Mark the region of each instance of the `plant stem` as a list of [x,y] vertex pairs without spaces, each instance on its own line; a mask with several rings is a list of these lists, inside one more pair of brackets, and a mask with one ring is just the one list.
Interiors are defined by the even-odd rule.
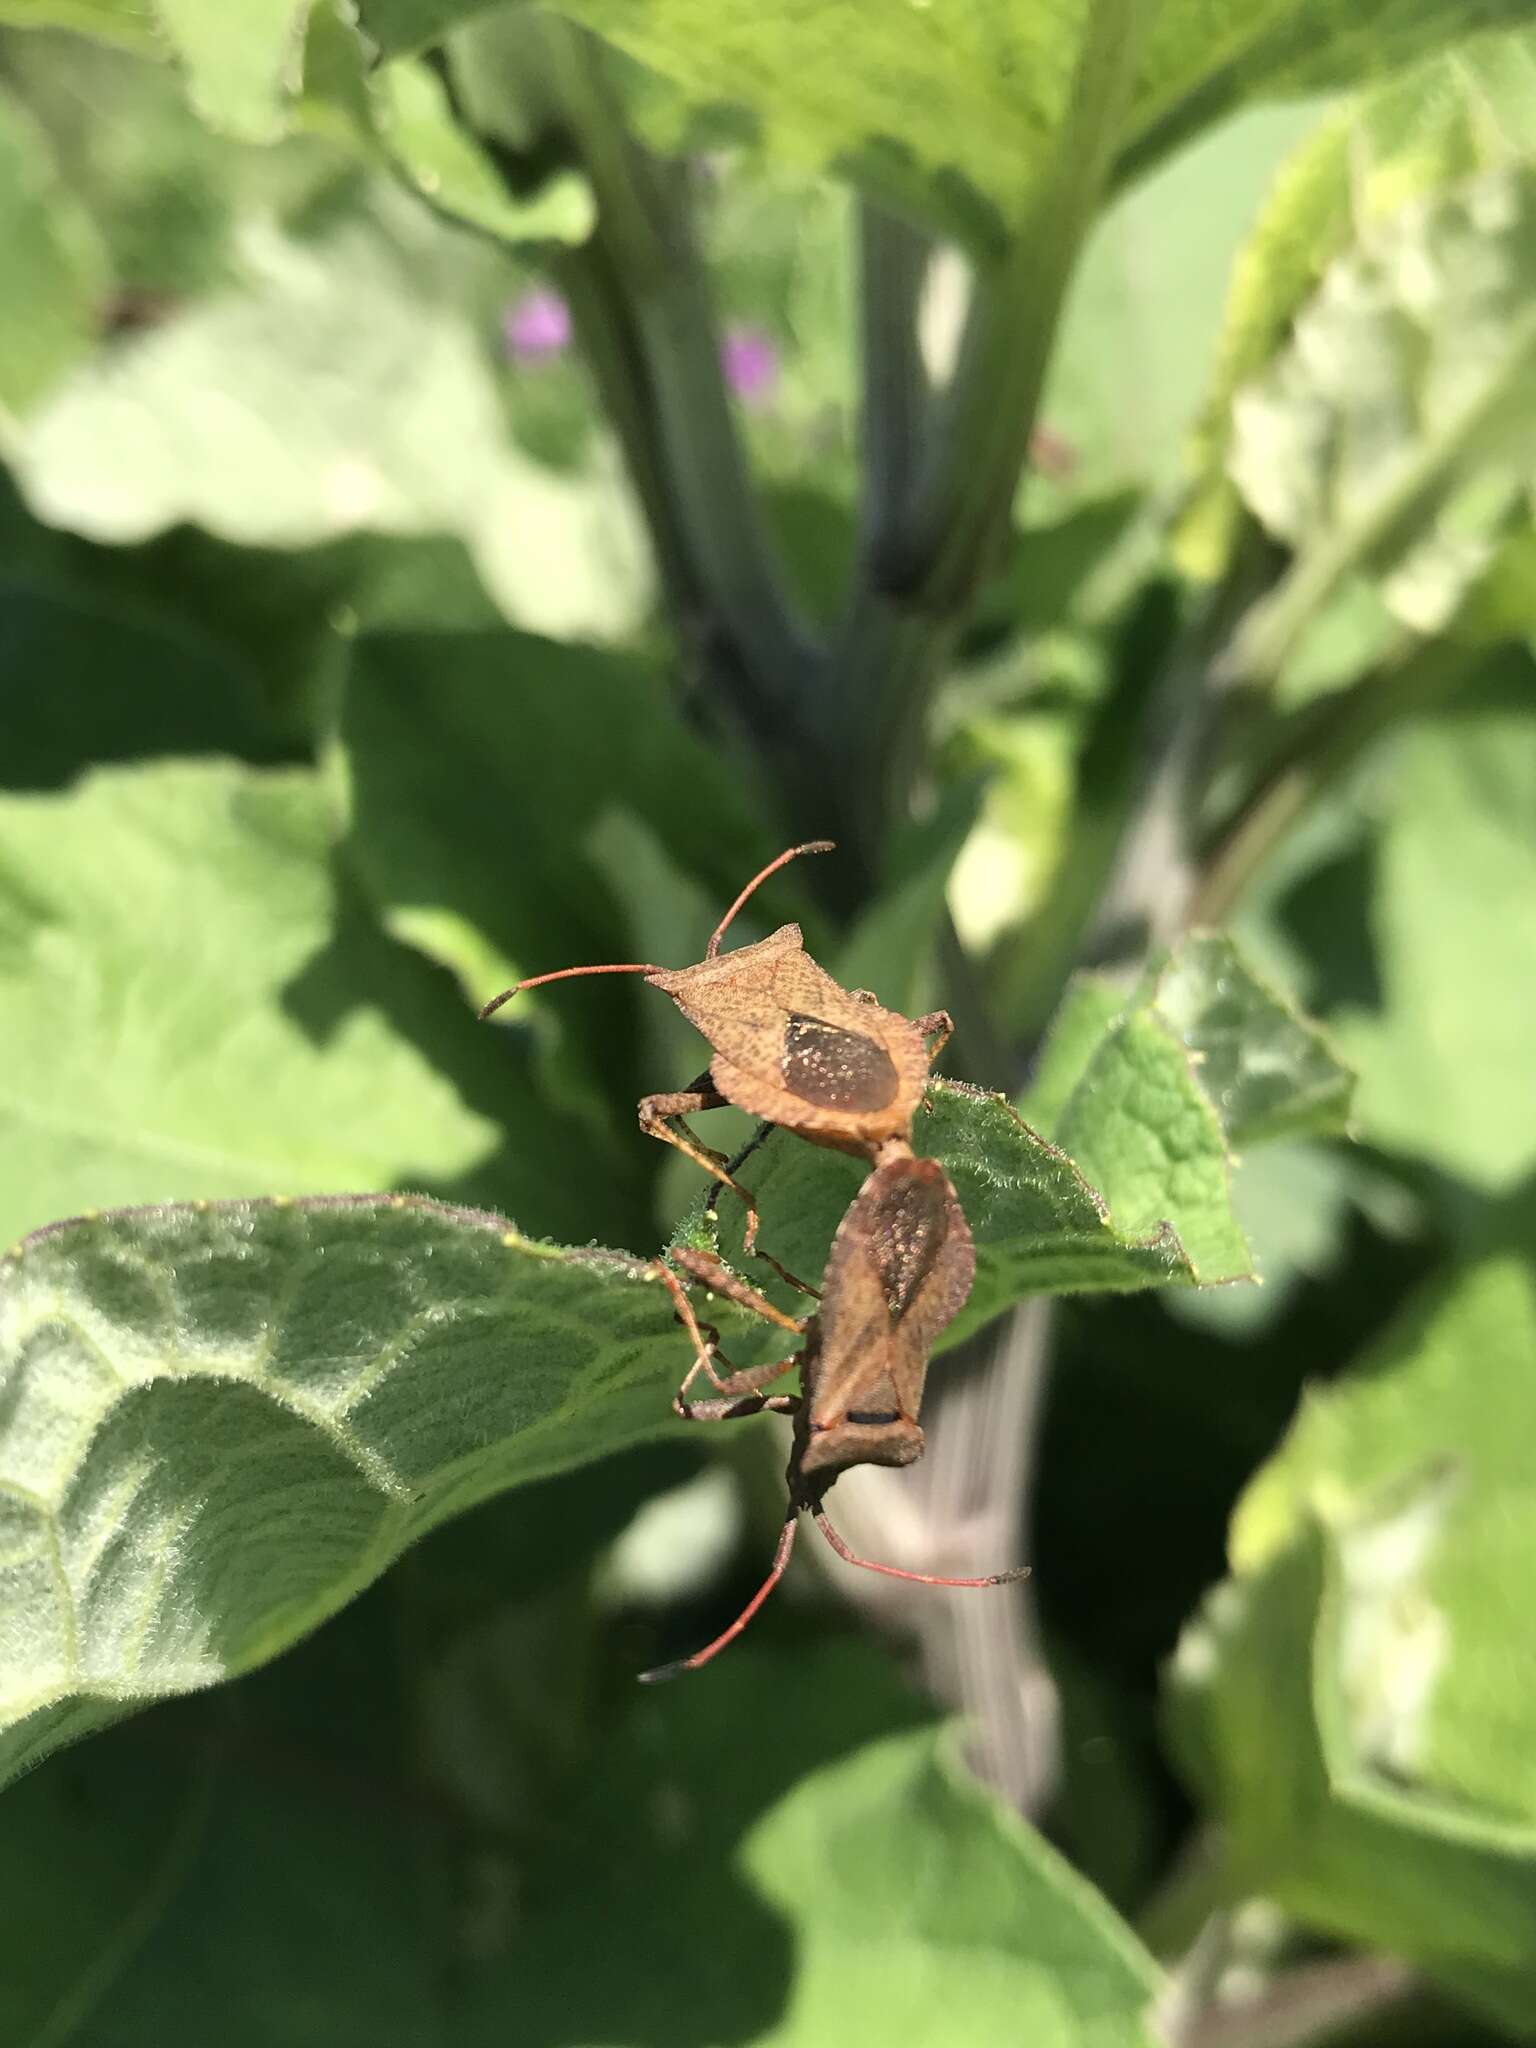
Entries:
[[728,654],[720,670],[738,711],[760,744],[794,716],[796,703],[817,693],[824,657],[789,602],[754,492],[723,378],[708,276],[694,240],[686,166],[659,161],[629,132],[599,44],[587,31],[529,9],[495,31],[513,39],[518,88],[544,147],[582,168],[597,198],[597,224],[589,244],[564,254],[557,263],[658,540],[673,601],[682,603],[684,640]]
[[1090,9],[1069,105],[1052,166],[1022,227],[996,271],[979,278],[958,366],[921,485],[920,502],[893,580],[921,608],[955,613],[963,609],[990,571],[1008,520],[1029,445],[1061,308],[1079,249],[1096,215],[1132,91],[1143,33],[1155,9],[1155,0],[1098,0]]
[[931,393],[919,343],[918,326],[921,294],[932,248],[927,236],[867,198],[859,206],[859,280],[862,381],[862,477],[860,558],[866,570],[886,552],[902,529],[929,420]]
[[1067,284],[1101,195],[1135,73],[1136,51],[1156,0],[1097,0],[1090,11],[1069,107],[1051,170],[1002,262],[977,280],[957,368],[931,431],[903,520],[865,517],[891,537],[865,559],[832,662],[837,688],[824,694],[819,723],[820,741],[847,771],[858,794],[858,827],[867,842],[877,820],[900,814],[908,802],[922,748],[927,706],[962,626],[1006,536]]

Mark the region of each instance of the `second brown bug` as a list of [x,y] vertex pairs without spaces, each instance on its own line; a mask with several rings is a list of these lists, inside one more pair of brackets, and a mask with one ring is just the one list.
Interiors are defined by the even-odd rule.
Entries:
[[[829,1252],[818,1310],[800,1319],[785,1314],[707,1251],[675,1246],[669,1256],[691,1279],[797,1337],[797,1350],[780,1360],[737,1370],[718,1351],[718,1333],[699,1322],[680,1279],[659,1261],[655,1270],[670,1290],[695,1347],[695,1360],[673,1405],[688,1420],[722,1421],[772,1410],[794,1417],[786,1520],[768,1578],[736,1620],[706,1647],[685,1659],[642,1674],[651,1683],[703,1667],[746,1627],[786,1571],[801,1513],[809,1513],[833,1549],[849,1563],[894,1577],[939,1586],[978,1588],[1012,1583],[1029,1575],[1024,1567],[975,1579],[918,1573],[855,1555],[825,1515],[825,1495],[841,1474],[860,1463],[904,1467],[921,1457],[925,1443],[918,1418],[932,1345],[968,1300],[975,1273],[974,1247],[955,1189],[939,1163],[904,1152],[874,1169],[847,1210]],[[801,1393],[775,1395],[761,1391],[799,1366]],[[688,1390],[701,1373],[714,1384],[715,1397],[692,1403]]]

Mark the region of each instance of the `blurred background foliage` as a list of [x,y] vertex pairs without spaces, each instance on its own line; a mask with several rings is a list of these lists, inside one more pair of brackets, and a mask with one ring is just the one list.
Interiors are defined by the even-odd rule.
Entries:
[[[561,2043],[1475,2043],[1536,2037],[1536,1666],[1526,1612],[1536,1547],[1535,1095],[1527,1024],[1536,983],[1536,32],[1524,7],[1269,5],[1235,39],[1197,2],[945,8],[578,0],[559,18],[450,0],[0,0],[0,1243],[77,1212],[134,1202],[405,1187],[502,1211],[529,1236],[654,1251],[698,1190],[691,1166],[646,1156],[633,1103],[701,1064],[688,1027],[629,981],[573,983],[489,1032],[473,1008],[517,975],[588,959],[688,961],[747,874],[793,834],[834,831],[846,857],[768,892],[828,964],[911,1012],[945,1002],[960,1020],[954,1072],[1018,1095],[1074,968],[1096,969],[1116,1013],[1148,953],[1192,925],[1227,924],[1360,1071],[1352,1138],[1298,1137],[1233,1159],[1233,1199],[1264,1285],[1064,1301],[1026,1359],[1028,1413],[964,1406],[997,1365],[957,1354],[933,1435],[1012,1433],[981,1533],[1035,1563],[1030,1618],[981,1698],[911,1603],[857,1620],[808,1564],[709,1678],[637,1696],[632,1673],[719,1628],[756,1582],[780,1498],[767,1427],[722,1445],[678,1435],[503,1495],[433,1533],[327,1626],[267,1668],[67,1749],[8,1791],[0,1846],[0,2033],[7,2042]],[[873,467],[880,450],[922,467],[893,416],[953,373],[963,397],[928,506],[949,509],[909,610]],[[626,172],[679,158],[699,254],[646,292],[654,188]],[[1010,1726],[1031,1701],[1029,1782],[977,1783],[945,1707]],[[1138,34],[1109,145],[1072,157],[1093,106],[1095,48]],[[760,598],[730,435],[745,452],[788,602]],[[789,713],[761,685],[791,613],[834,650],[818,667],[786,632]],[[1016,426],[1029,437],[1024,481],[982,476]],[[1034,298],[1009,300],[1019,250],[1034,251]],[[979,474],[1003,516],[971,530]]]

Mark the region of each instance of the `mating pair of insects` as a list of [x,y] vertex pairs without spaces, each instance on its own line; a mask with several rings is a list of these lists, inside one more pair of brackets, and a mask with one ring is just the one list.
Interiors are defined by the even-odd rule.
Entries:
[[[831,842],[818,841],[788,849],[750,881],[724,915],[699,963],[676,971],[643,962],[574,967],[528,978],[484,1005],[482,1020],[521,990],[586,974],[637,973],[670,997],[711,1046],[711,1064],[687,1090],[645,1097],[639,1105],[640,1129],[677,1147],[740,1198],[747,1209],[743,1246],[818,1306],[802,1318],[790,1317],[708,1251],[675,1245],[655,1266],[694,1348],[694,1360],[673,1402],[685,1420],[720,1421],[773,1410],[794,1417],[786,1518],[770,1573],[744,1611],[720,1636],[691,1657],[641,1675],[648,1683],[702,1667],[742,1631],[785,1573],[801,1513],[808,1511],[833,1549],[851,1564],[926,1584],[983,1588],[1021,1579],[1025,1568],[974,1579],[916,1573],[855,1555],[825,1516],[824,1496],[841,1473],[860,1463],[904,1467],[921,1457],[924,1443],[918,1415],[930,1351],[969,1297],[975,1270],[974,1246],[955,1189],[937,1161],[914,1155],[911,1130],[933,1063],[953,1030],[946,1012],[910,1019],[883,1008],[869,992],[845,990],[806,954],[799,925],[785,924],[762,941],[721,954],[723,935],[755,890],[774,872],[801,854],[831,850]],[[819,1289],[799,1279],[757,1246],[760,1218],[754,1196],[734,1177],[739,1164],[702,1145],[685,1120],[691,1115],[730,1104],[810,1142],[866,1159],[872,1167],[835,1234]],[[718,1331],[698,1319],[678,1273],[795,1336],[798,1348],[782,1359],[739,1370],[720,1352]],[[771,1394],[763,1390],[799,1366],[801,1393]],[[714,1395],[694,1402],[689,1391],[703,1375]]]

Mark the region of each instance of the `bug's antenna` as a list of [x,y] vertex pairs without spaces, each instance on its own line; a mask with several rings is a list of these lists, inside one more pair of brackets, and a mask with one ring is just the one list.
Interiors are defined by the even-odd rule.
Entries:
[[513,997],[524,990],[555,981],[589,975],[628,973],[650,974],[665,971],[651,963],[624,963],[572,967],[527,978],[500,993],[485,1004],[477,1014],[478,1021],[484,1021]]
[[835,851],[835,842],[828,840],[816,840],[791,847],[782,853],[760,871],[743,889],[723,917],[709,941],[705,958],[714,958],[718,953],[722,938],[736,916],[758,887],[778,870],[795,858],[808,853]]
[[641,1673],[638,1681],[647,1684],[660,1683],[701,1668],[711,1661],[743,1631],[765,1602],[786,1571],[792,1549],[798,1523],[798,1508],[791,1503],[768,1577],[736,1619],[716,1638],[702,1649],[690,1656]]
[[815,1506],[811,1511],[819,1529],[834,1551],[849,1564],[907,1581],[942,1587],[965,1588],[984,1588],[1017,1582],[1030,1576],[1030,1566],[1018,1567],[1000,1573],[978,1577],[954,1577],[922,1573],[875,1561],[856,1555],[830,1522],[821,1506]]

